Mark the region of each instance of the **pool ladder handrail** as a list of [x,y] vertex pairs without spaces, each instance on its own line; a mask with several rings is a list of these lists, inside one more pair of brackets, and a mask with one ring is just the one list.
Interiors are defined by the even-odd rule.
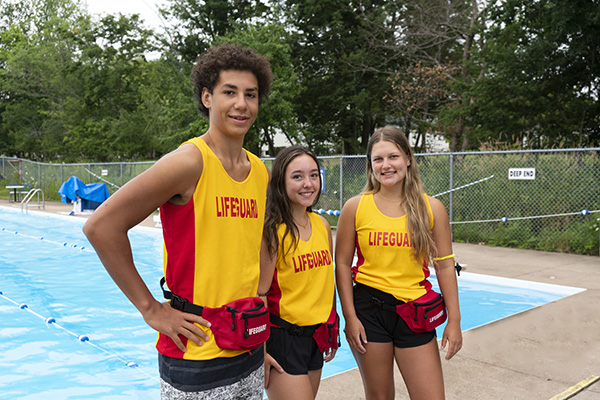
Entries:
[[[21,212],[23,212],[23,208],[25,205],[25,212],[28,213],[28,205],[33,196],[37,193],[38,197],[37,198],[38,202],[37,207],[45,209],[45,199],[44,192],[41,190],[43,189],[35,188],[29,191],[26,195],[21,202]],[[39,193],[43,194],[42,195],[42,203],[40,206]]]

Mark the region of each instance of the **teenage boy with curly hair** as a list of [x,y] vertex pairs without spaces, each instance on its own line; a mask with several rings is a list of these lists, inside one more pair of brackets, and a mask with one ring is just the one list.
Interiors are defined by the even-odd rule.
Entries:
[[95,211],[83,228],[104,266],[117,285],[140,312],[148,325],[158,331],[158,349],[162,399],[262,399],[264,374],[262,345],[251,351],[225,350],[217,346],[210,323],[199,315],[174,309],[169,302],[159,302],[153,297],[135,268],[127,232],[159,207],[163,227],[165,280],[170,291],[191,303],[206,307],[217,307],[240,298],[256,296],[259,278],[259,258],[269,171],[257,157],[243,149],[244,137],[256,119],[259,106],[268,96],[272,80],[270,63],[266,58],[249,49],[234,44],[225,44],[211,49],[197,60],[191,76],[198,108],[209,120],[209,129],[202,136],[189,140],[122,187]]

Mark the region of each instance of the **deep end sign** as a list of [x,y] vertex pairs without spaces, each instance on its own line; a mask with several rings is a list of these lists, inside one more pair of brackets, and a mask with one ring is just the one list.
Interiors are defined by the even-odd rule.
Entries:
[[534,180],[535,178],[535,172],[536,174],[535,168],[509,168],[508,173],[508,179],[511,180]]

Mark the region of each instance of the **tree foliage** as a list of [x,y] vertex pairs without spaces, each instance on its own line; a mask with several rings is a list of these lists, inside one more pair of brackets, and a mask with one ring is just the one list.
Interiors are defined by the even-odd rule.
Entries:
[[187,77],[183,75],[179,64],[165,57],[148,62],[145,55],[154,49],[152,30],[144,28],[138,16],[110,15],[94,22],[78,3],[68,0],[27,1],[22,0],[2,10],[4,24],[17,9],[22,17],[0,33],[0,58],[1,66],[0,94],[2,101],[2,121],[0,136],[7,144],[0,152],[36,159],[71,161],[84,160],[107,161],[121,159],[154,159],[175,147],[182,139],[192,137],[204,129],[194,108]]
[[600,74],[600,4],[593,0],[580,0],[569,2],[542,0],[534,2],[519,0],[509,0],[494,8],[490,17],[494,24],[485,32],[485,44],[477,55],[479,64],[486,66],[484,77],[471,87],[474,99],[470,112],[475,130],[480,137],[515,143],[534,148],[596,146],[600,145],[600,128],[598,116],[600,112],[599,94]]
[[196,112],[188,76],[195,59],[210,46],[228,41],[250,46],[271,59],[275,78],[269,102],[262,106],[257,121],[246,138],[246,148],[272,156],[278,151],[276,137],[283,136],[290,143],[304,143],[320,154],[362,153],[370,134],[381,125],[391,123],[402,127],[416,142],[417,149],[424,152],[424,134],[433,133],[445,136],[452,150],[476,149],[502,142],[511,148],[600,146],[599,57],[600,49],[600,4],[594,0],[555,1],[423,0],[170,0],[161,12],[168,24],[163,34],[146,27],[138,15],[89,16],[81,0],[7,0],[0,2],[0,154],[59,161],[99,161],[155,159],[207,129],[207,121]]

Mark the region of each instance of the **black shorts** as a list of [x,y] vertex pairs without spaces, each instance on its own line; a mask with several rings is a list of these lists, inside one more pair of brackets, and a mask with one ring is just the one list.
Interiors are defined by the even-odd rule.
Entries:
[[417,333],[413,332],[399,315],[392,311],[379,307],[371,300],[374,297],[392,306],[403,303],[392,295],[362,284],[356,284],[354,287],[354,303],[357,316],[363,325],[366,332],[368,342],[386,343],[393,342],[394,346],[401,348],[417,347],[428,343],[437,336],[435,330],[422,333]]
[[309,371],[322,369],[323,365],[323,355],[319,350],[315,340],[311,337],[291,335],[288,331],[277,327],[271,327],[270,336],[266,344],[267,352],[270,355],[278,362],[285,372],[291,375],[306,375]]

